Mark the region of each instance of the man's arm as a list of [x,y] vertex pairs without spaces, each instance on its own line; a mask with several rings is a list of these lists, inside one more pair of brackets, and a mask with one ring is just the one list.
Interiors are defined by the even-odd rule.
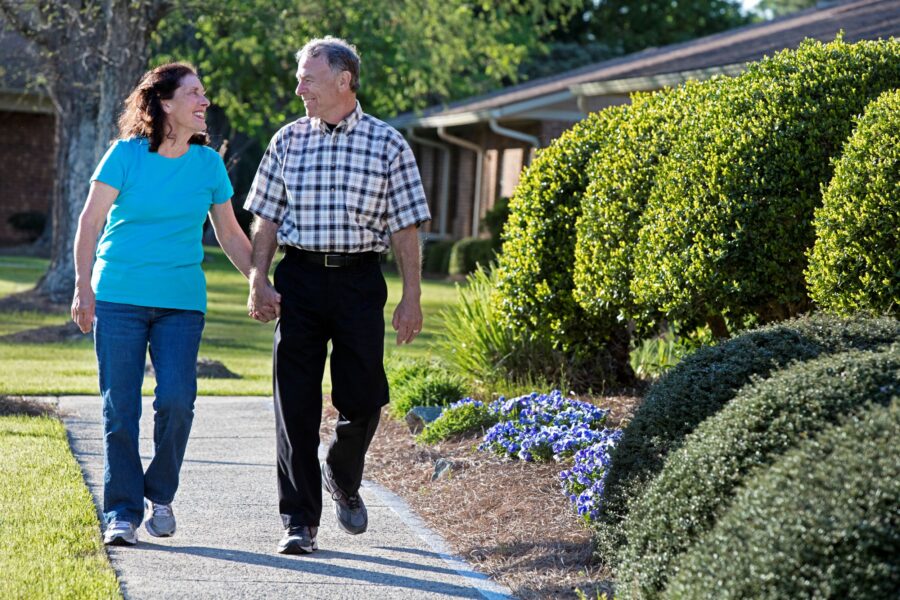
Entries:
[[397,345],[412,342],[422,329],[423,319],[420,302],[421,292],[421,255],[416,225],[412,225],[394,232],[391,237],[391,244],[402,279],[402,297],[393,314],[392,325],[397,332]]
[[268,274],[277,246],[276,236],[278,227],[276,223],[261,218],[257,216],[254,221],[252,229],[252,250],[249,280],[250,291],[248,299],[248,314],[253,318],[262,322],[267,322],[280,316],[280,305],[281,297],[269,281]]

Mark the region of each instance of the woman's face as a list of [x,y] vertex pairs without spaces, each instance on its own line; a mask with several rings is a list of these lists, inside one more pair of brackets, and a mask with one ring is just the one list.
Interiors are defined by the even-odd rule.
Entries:
[[188,74],[181,79],[179,87],[175,91],[172,98],[162,101],[166,116],[168,125],[174,129],[177,134],[178,130],[193,134],[206,131],[205,113],[210,103],[205,96],[205,91],[198,77],[193,74]]

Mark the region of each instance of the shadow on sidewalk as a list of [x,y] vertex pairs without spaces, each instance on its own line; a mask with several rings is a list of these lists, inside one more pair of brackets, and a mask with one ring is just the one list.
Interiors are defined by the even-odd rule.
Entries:
[[[460,576],[455,570],[380,557],[354,554],[339,551],[321,550],[309,555],[290,557],[274,554],[265,554],[236,550],[196,546],[163,546],[142,541],[134,550],[146,550],[189,555],[267,567],[328,577],[350,579],[377,585],[399,587],[464,598],[482,598],[481,594],[475,587],[477,580],[473,580],[473,587],[466,587],[432,580],[381,572],[371,569],[347,567],[321,561],[330,559],[355,560],[393,568]],[[440,557],[434,553],[432,557]]]

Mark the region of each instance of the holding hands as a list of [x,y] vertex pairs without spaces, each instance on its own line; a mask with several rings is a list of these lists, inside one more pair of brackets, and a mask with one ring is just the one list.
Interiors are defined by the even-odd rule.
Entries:
[[266,323],[280,316],[280,308],[281,296],[275,289],[266,277],[255,271],[250,279],[250,291],[247,304],[248,314],[250,317],[263,323]]

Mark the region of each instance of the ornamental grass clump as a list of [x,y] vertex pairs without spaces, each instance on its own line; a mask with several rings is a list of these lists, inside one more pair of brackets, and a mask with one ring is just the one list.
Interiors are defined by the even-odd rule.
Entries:
[[863,414],[840,420],[836,426],[802,442],[767,469],[746,481],[727,512],[719,519],[714,529],[704,535],[680,561],[666,594],[667,598],[735,600],[749,598],[767,600],[802,598],[893,599],[900,597],[900,534],[900,455],[896,446],[900,437],[900,397],[896,397],[889,406],[873,406]]
[[891,91],[884,94],[866,108],[835,167],[834,176],[824,193],[823,204],[815,213],[816,242],[808,254],[809,264],[806,274],[810,295],[819,306],[843,314],[864,310],[900,315],[900,176],[900,91]]
[[560,391],[555,390],[548,394],[532,394],[508,400],[502,398],[492,403],[491,407],[500,421],[488,430],[479,448],[502,456],[529,461],[557,459],[572,455],[578,450],[605,440],[612,433],[603,427],[608,411],[588,403],[564,397]]
[[497,423],[499,417],[490,407],[481,401],[470,398],[466,398],[453,403],[444,410],[437,419],[427,425],[417,438],[420,443],[433,444],[456,436],[460,436],[477,432],[483,433],[485,429]]
[[704,421],[667,460],[664,467],[640,498],[633,502],[624,526],[627,541],[618,574],[623,599],[660,597],[679,560],[730,506],[737,490],[746,480],[775,462],[783,453],[845,418],[866,410],[874,404],[887,404],[900,393],[900,343],[878,351],[854,350],[791,365],[766,379],[745,387],[717,414]]
[[395,418],[403,419],[411,408],[418,406],[445,406],[460,399],[466,395],[466,386],[462,378],[452,373],[438,361],[433,359],[406,359],[393,357],[386,363],[386,372],[390,389],[389,411]]
[[621,441],[612,452],[612,461],[606,482],[605,498],[594,526],[598,552],[603,560],[614,563],[624,542],[622,526],[631,502],[640,497],[650,481],[661,469],[668,454],[682,445],[685,437],[703,421],[718,412],[754,377],[762,378],[794,361],[805,361],[816,357],[854,349],[874,349],[900,340],[900,322],[890,317],[874,318],[855,317],[846,319],[824,314],[816,314],[751,331],[713,347],[704,347],[686,358],[662,377],[648,392],[643,403],[625,429]]

